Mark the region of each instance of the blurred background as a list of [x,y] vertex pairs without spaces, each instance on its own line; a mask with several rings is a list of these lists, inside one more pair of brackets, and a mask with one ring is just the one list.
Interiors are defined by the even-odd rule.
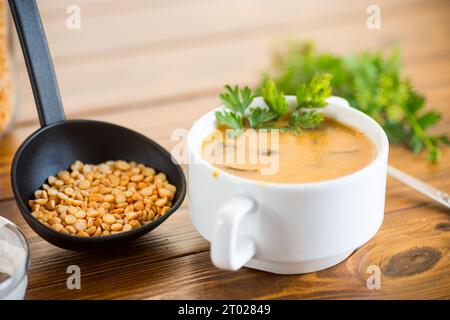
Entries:
[[[429,97],[429,104],[448,109],[450,70],[449,47],[450,3],[445,0],[377,0],[309,1],[287,0],[138,0],[127,1],[106,0],[38,0],[67,114],[71,117],[84,117],[126,109],[156,106],[181,101],[197,100],[199,105],[214,106],[214,98],[226,83],[257,84],[261,74],[270,64],[271,50],[287,39],[312,39],[319,49],[339,53],[357,52],[367,49],[388,49],[395,45],[400,46],[406,74],[411,77],[415,86]],[[18,92],[20,107],[17,113],[17,124],[37,122],[34,104],[20,50],[16,44],[15,53],[18,58]],[[381,9],[381,29],[368,29],[366,22],[369,16],[366,10],[370,4],[375,4]],[[66,27],[73,4],[79,7],[81,20],[80,29]],[[211,96],[213,101],[201,101]],[[162,119],[147,119],[160,122]]]
[[[394,46],[400,49],[404,75],[411,79],[413,86],[427,98],[427,109],[432,107],[442,113],[442,120],[430,130],[437,134],[449,133],[450,124],[450,0],[444,0],[112,0],[37,0],[53,58],[67,117],[96,119],[116,123],[137,130],[170,149],[177,142],[171,140],[171,133],[178,128],[190,129],[193,121],[219,104],[218,95],[226,84],[258,85],[264,72],[271,68],[273,50],[285,48],[287,40],[312,40],[319,51],[341,54],[357,53],[367,50],[390,52]],[[130,298],[144,284],[151,288],[144,296],[192,298],[230,297],[247,298],[313,297],[307,290],[324,288],[322,297],[330,298],[331,287],[337,295],[387,298],[448,297],[448,283],[442,280],[448,273],[448,212],[406,186],[389,178],[386,202],[386,216],[383,227],[371,244],[354,256],[352,262],[317,276],[284,279],[243,271],[224,283],[224,275],[210,266],[207,243],[189,225],[187,207],[183,207],[180,214],[151,236],[152,245],[162,244],[161,250],[143,250],[131,257],[124,255],[127,264],[133,262],[137,270],[152,270],[154,261],[173,261],[159,268],[165,273],[143,273],[138,285],[126,282],[113,270],[109,279],[104,277],[105,271],[92,262],[93,256],[81,256],[61,251],[42,240],[24,223],[14,202],[10,184],[10,166],[15,150],[28,135],[39,127],[34,101],[20,47],[14,30],[4,31],[11,21],[1,18],[0,28],[0,74],[4,74],[6,51],[10,51],[10,72],[0,80],[0,101],[9,97],[8,83],[14,79],[14,121],[7,120],[9,129],[2,128],[2,119],[10,119],[9,104],[0,104],[0,214],[16,222],[24,231],[32,247],[34,267],[31,272],[28,298],[62,297],[67,291],[65,286],[48,286],[51,281],[65,284],[67,260],[82,265],[87,275],[81,292],[72,292],[70,297],[100,297],[108,291],[101,286],[112,288],[110,291]],[[383,262],[392,255],[424,244],[440,248],[443,257],[437,268],[418,277],[400,278],[387,278],[383,285],[384,291],[365,290],[366,264]],[[442,147],[442,159],[437,163],[428,162],[424,153],[416,155],[402,147],[390,148],[390,163],[447,192],[450,185],[450,146]],[[367,26],[373,12],[367,9],[372,5],[378,6],[381,20],[379,28]],[[399,260],[428,264],[428,258],[412,253],[411,259]],[[178,279],[180,269],[188,280],[174,281],[172,286],[167,286],[163,279]],[[9,10],[0,0],[0,15],[5,16]],[[202,274],[198,282],[192,281],[197,271]],[[107,255],[104,265],[114,270]],[[330,287],[323,286],[328,274]],[[280,293],[281,286],[291,288]]]

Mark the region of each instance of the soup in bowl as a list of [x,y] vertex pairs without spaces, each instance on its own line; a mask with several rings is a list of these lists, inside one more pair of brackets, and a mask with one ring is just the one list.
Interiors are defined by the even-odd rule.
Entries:
[[[217,126],[214,112],[220,108],[207,113],[194,123],[187,140],[189,155],[189,189],[190,217],[195,227],[211,244],[211,259],[217,267],[234,271],[244,266],[281,274],[295,274],[315,271],[335,265],[346,258],[357,248],[369,240],[379,228],[383,220],[388,150],[388,140],[383,130],[373,119],[353,108],[342,98],[330,97],[324,110],[325,120],[317,129],[306,129],[296,134],[274,130],[247,132],[236,135]],[[293,108],[295,104],[295,97],[289,96],[285,98]],[[254,98],[253,105],[264,105],[262,98]]]
[[313,182],[337,178],[359,170],[368,165],[375,158],[375,147],[371,140],[361,131],[330,118],[326,118],[318,127],[310,129],[302,129],[299,133],[281,132],[277,129],[261,130],[247,129],[238,135],[233,134],[232,130],[220,127],[207,137],[203,142],[201,150],[202,157],[214,166],[231,174],[246,178],[268,182],[289,183],[302,183]]

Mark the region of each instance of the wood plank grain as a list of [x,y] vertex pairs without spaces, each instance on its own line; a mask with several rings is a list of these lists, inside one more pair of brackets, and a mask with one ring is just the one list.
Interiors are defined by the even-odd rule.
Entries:
[[[65,27],[67,15],[65,10],[70,2],[62,1],[57,11],[53,9],[50,16],[45,8],[48,3],[42,3],[44,25],[48,31],[47,35],[54,48],[53,53],[55,58],[88,56],[94,54],[108,54],[119,50],[123,52],[142,46],[151,47],[172,44],[178,46],[180,41],[194,43],[206,38],[210,42],[217,42],[228,34],[240,37],[250,34],[266,31],[271,33],[287,25],[301,24],[315,25],[320,20],[319,28],[330,27],[327,22],[341,16],[359,17],[359,23],[364,24],[367,15],[366,8],[372,3],[367,0],[338,2],[330,0],[321,1],[271,0],[248,0],[244,2],[237,0],[217,0],[213,1],[192,1],[176,2],[176,9],[171,5],[162,5],[151,2],[130,1],[121,5],[113,5],[106,3],[77,3],[81,10],[82,26],[80,30],[71,30]],[[416,6],[419,2],[411,0],[394,1],[382,0],[376,3],[385,12],[408,6]]]
[[111,0],[79,0],[75,1],[71,0],[60,0],[56,1],[52,0],[39,0],[38,3],[41,15],[45,20],[61,20],[61,13],[65,12],[68,6],[76,4],[86,12],[83,14],[92,15],[105,15],[121,12],[133,12],[141,10],[145,8],[153,8],[162,6],[166,6],[174,8],[187,2],[191,3],[200,2],[205,2],[210,0],[136,0],[129,1]]
[[88,273],[101,272],[109,268],[126,269],[131,271],[134,264],[139,265],[150,261],[157,262],[209,250],[209,245],[194,229],[189,220],[186,203],[178,211],[159,227],[146,236],[140,238],[126,247],[90,252],[77,253],[58,248],[46,242],[31,230],[24,220],[20,217],[14,202],[9,201],[0,203],[0,209],[3,215],[18,225],[24,233],[29,241],[31,253],[31,265],[28,288],[31,289],[58,283],[60,278],[65,276],[67,267],[72,264],[76,264]]
[[[85,57],[76,63],[61,62],[55,61],[56,68],[66,111],[69,115],[84,113],[94,109],[109,109],[115,106],[121,107],[130,103],[139,103],[176,96],[183,96],[189,93],[217,91],[226,83],[255,83],[263,70],[267,68],[270,49],[274,43],[274,35],[265,32],[256,36],[211,44],[200,47],[182,47],[175,51],[165,52],[143,51],[122,53],[118,56],[101,56],[91,60]],[[448,56],[450,48],[448,41],[448,25],[444,20],[449,18],[445,11],[436,6],[417,5],[401,9],[401,14],[387,14],[383,21],[384,32],[380,33],[368,30],[355,16],[337,24],[333,31],[302,25],[298,27],[287,25],[282,34],[299,38],[312,37],[320,44],[320,48],[340,53],[356,51],[366,48],[386,48],[401,39],[405,63],[408,67],[407,71],[421,89],[423,81],[435,81],[436,77],[447,79],[447,73],[440,74],[439,70],[446,70],[450,69]],[[34,110],[34,104],[25,69],[22,65],[19,69],[19,100],[21,104],[17,117],[19,123],[36,121]],[[415,71],[419,62],[424,63],[420,71]],[[430,55],[437,58],[429,61]],[[430,27],[421,28],[422,24]],[[359,41],[352,40],[358,37]]]
[[[33,268],[30,277],[30,286],[26,298],[35,299],[205,299],[295,299],[303,298],[342,299],[354,298],[367,299],[450,299],[450,282],[444,280],[450,278],[450,232],[441,225],[449,225],[448,212],[434,206],[428,206],[411,210],[391,213],[387,215],[380,231],[365,245],[352,254],[350,258],[334,267],[321,271],[303,275],[283,276],[275,275],[245,268],[236,272],[228,272],[216,269],[212,265],[207,251],[157,262],[147,257],[152,254],[144,250],[128,253],[121,257],[115,255],[110,261],[110,266],[104,266],[103,256],[99,259],[99,263],[91,264],[88,257],[84,255],[73,255],[69,261],[55,257],[56,261],[52,262],[52,254],[44,254],[34,258],[37,264],[44,260],[42,268]],[[80,263],[82,272],[81,290],[68,290],[65,285],[67,276],[64,271],[68,263]],[[367,267],[375,265],[381,269],[381,289],[368,290],[366,283],[368,278]],[[43,271],[45,265],[53,272],[50,280],[48,271]],[[177,230],[171,229],[167,237],[172,237]],[[125,272],[124,265],[129,272]]]

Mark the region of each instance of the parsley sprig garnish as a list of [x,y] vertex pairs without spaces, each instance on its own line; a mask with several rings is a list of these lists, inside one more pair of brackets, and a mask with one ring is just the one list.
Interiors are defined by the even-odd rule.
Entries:
[[313,77],[308,82],[300,84],[296,92],[296,99],[297,103],[293,110],[291,110],[283,92],[279,90],[273,80],[266,80],[260,91],[266,106],[250,106],[255,96],[252,90],[248,87],[240,88],[237,86],[232,87],[227,85],[224,92],[220,96],[225,108],[215,113],[218,124],[234,129],[238,135],[244,128],[252,128],[256,129],[265,128],[272,128],[279,129],[285,132],[299,133],[303,129],[311,129],[317,127],[324,119],[323,114],[316,110],[322,108],[326,105],[326,99],[331,95],[331,86],[330,88],[331,75],[327,74],[318,74]]
[[[435,161],[440,158],[440,145],[450,143],[448,135],[430,135],[427,130],[441,120],[441,114],[432,110],[424,112],[425,98],[415,90],[409,80],[401,75],[400,57],[398,50],[394,50],[391,54],[387,56],[377,52],[367,52],[354,55],[342,56],[326,53],[317,53],[311,43],[292,43],[287,49],[275,55],[273,77],[279,89],[289,94],[295,94],[299,92],[299,85],[306,83],[318,73],[329,73],[333,75],[331,86],[335,95],[340,96],[348,100],[351,106],[356,108],[367,114],[380,123],[386,132],[391,142],[405,145],[415,153],[427,150],[429,160]],[[299,94],[307,98],[312,89],[306,89],[306,93]],[[267,76],[265,76],[262,83],[266,82]]]

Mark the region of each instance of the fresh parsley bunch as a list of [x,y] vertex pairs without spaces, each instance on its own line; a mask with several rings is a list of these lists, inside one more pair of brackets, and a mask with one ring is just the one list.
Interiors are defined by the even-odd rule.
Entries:
[[[317,53],[311,43],[291,43],[284,52],[276,53],[274,61],[274,72],[271,73],[278,87],[288,94],[298,93],[299,85],[313,79],[317,73],[329,73],[333,75],[331,85],[334,94],[347,99],[351,105],[369,115],[382,125],[391,142],[404,145],[417,154],[425,148],[428,152],[428,158],[433,162],[440,158],[439,145],[450,143],[447,135],[436,136],[428,134],[426,130],[437,123],[441,118],[441,114],[432,110],[424,112],[425,98],[414,89],[409,80],[402,77],[398,50],[394,50],[390,55],[386,56],[380,53],[371,53],[367,52],[343,57],[327,53]],[[266,83],[267,75],[263,77],[263,83]]]
[[260,93],[267,107],[259,106],[250,106],[255,96],[253,92],[249,87],[239,88],[237,85],[233,87],[226,85],[225,92],[219,95],[225,108],[215,113],[218,124],[233,129],[238,134],[245,128],[252,128],[256,129],[269,128],[279,129],[285,132],[299,133],[303,129],[309,129],[317,127],[323,120],[323,115],[316,110],[326,105],[325,101],[331,94],[331,88],[330,84],[331,78],[331,74],[316,74],[308,81],[298,85],[295,93],[297,104],[291,113],[283,92],[279,90],[276,84],[273,80],[268,79],[260,89]]

